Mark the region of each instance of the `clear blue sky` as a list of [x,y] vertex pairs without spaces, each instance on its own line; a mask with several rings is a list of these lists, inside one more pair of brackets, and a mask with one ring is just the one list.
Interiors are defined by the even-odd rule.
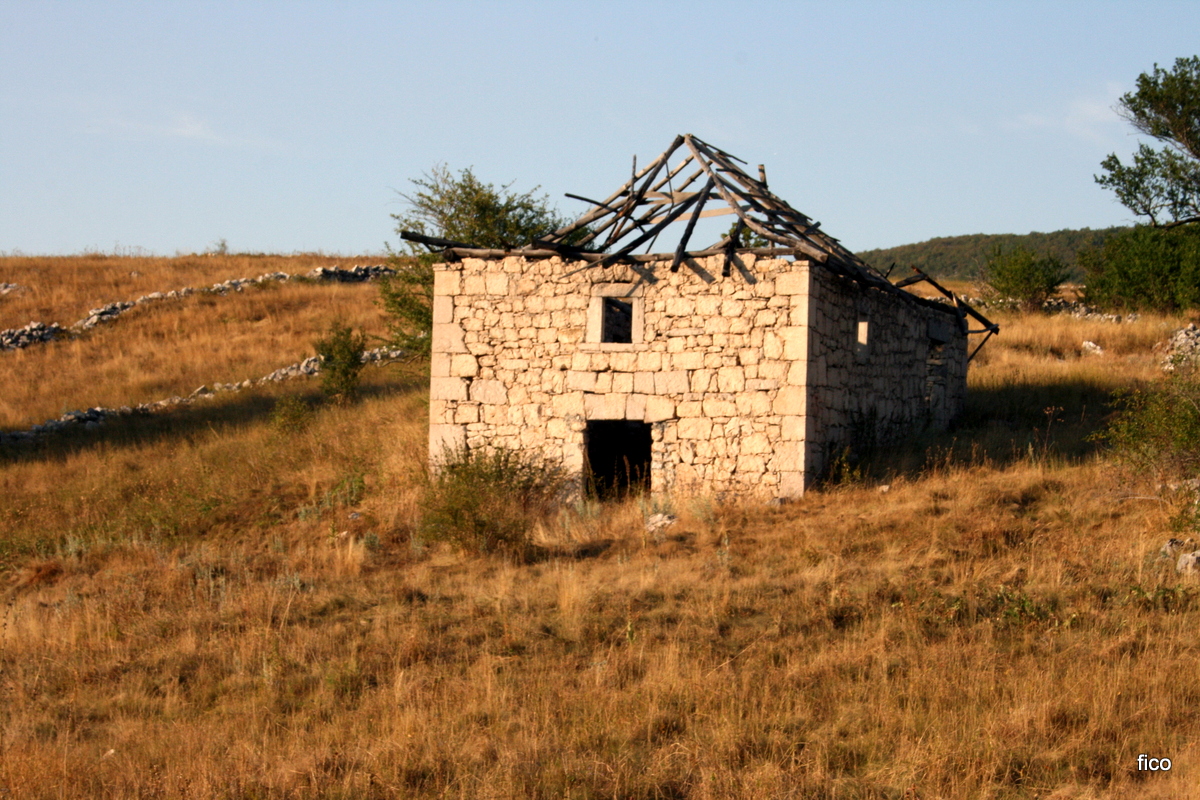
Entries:
[[540,185],[564,214],[583,211],[562,193],[609,194],[626,178],[633,153],[642,161],[658,154],[677,133],[690,132],[755,164],[765,161],[772,189],[856,251],[956,234],[1041,231],[1128,223],[1131,215],[1092,180],[1104,155],[1132,153],[1138,141],[1112,108],[1143,70],[1200,52],[1200,2],[738,2],[373,3],[369,2],[0,2],[0,251],[34,254],[143,249],[162,254],[202,251],[223,238],[231,251],[374,253],[396,239],[390,214],[404,209],[396,192],[439,161],[522,191]]

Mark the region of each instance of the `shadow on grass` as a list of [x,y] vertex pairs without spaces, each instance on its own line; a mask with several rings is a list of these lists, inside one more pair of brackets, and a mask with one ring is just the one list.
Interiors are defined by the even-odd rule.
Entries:
[[[284,397],[295,397],[314,409],[327,402],[314,379],[300,383],[286,383],[234,393],[223,393],[210,400],[203,400],[153,413],[113,417],[91,430],[76,426],[60,432],[45,435],[31,443],[0,446],[0,465],[28,461],[52,461],[65,459],[76,453],[103,447],[121,448],[143,446],[163,441],[191,441],[196,435],[218,431],[234,431],[263,423],[270,419],[278,401]],[[361,386],[359,392],[360,401],[406,394],[427,389],[427,378],[417,374],[395,371],[385,374],[379,371]]]
[[947,432],[928,432],[895,446],[875,448],[864,454],[857,465],[863,476],[881,480],[902,476],[915,477],[934,468],[983,465],[1005,467],[1021,461],[1037,460],[1075,463],[1093,456],[1102,446],[1093,436],[1101,430],[1112,411],[1113,389],[1086,381],[1064,381],[1040,384],[1014,382],[972,389],[968,395],[965,411]]

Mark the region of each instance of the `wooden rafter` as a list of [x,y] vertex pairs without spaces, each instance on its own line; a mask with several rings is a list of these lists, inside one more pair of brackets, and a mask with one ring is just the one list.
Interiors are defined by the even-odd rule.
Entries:
[[[728,276],[735,253],[804,258],[865,287],[895,293],[954,315],[964,331],[968,316],[981,323],[988,336],[998,333],[999,327],[922,272],[894,284],[821,229],[819,223],[795,209],[768,189],[765,167],[760,165],[754,178],[739,165],[749,166],[745,161],[688,133],[677,137],[663,153],[638,170],[636,157],[628,181],[601,202],[578,195],[567,195],[593,206],[576,220],[518,249],[497,250],[405,232],[402,237],[445,251],[450,257],[493,257],[519,255],[534,258],[558,256],[605,268],[619,262],[642,263],[668,260],[673,273],[686,259],[723,254],[723,273]],[[721,215],[736,215],[733,233],[706,247],[689,250],[698,219]],[[666,253],[634,253],[645,244],[651,250],[668,227],[676,223],[686,223],[676,246]],[[953,303],[939,303],[905,292],[904,287],[925,280]],[[769,247],[745,248],[742,236],[750,231],[768,242]],[[675,181],[689,166],[695,167],[681,183]],[[699,190],[692,188],[702,177],[706,181]]]

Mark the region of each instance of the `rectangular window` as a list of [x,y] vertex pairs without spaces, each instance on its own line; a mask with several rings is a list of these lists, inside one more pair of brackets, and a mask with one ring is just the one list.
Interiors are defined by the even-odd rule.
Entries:
[[869,321],[866,319],[859,319],[857,326],[856,357],[860,361],[865,361],[869,352]]
[[633,300],[615,297],[602,297],[601,343],[631,343],[633,326]]

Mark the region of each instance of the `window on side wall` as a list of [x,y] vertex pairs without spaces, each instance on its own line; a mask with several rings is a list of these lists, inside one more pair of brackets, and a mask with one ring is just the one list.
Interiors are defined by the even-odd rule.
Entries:
[[585,342],[619,349],[644,342],[644,317],[641,285],[632,283],[604,283],[591,286],[592,295],[589,307]]

